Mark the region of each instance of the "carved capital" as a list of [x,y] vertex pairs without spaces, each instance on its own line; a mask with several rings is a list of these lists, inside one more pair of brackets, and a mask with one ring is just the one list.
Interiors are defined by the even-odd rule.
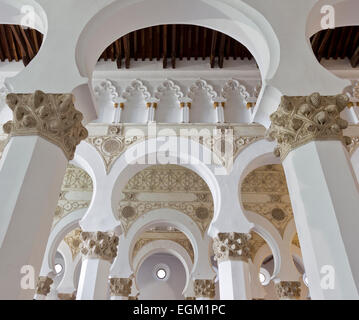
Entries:
[[275,286],[277,294],[280,300],[296,300],[300,299],[301,291],[301,285],[299,281],[281,281],[277,283],[276,282]]
[[88,258],[92,258],[106,260],[112,263],[113,259],[117,256],[117,247],[119,242],[119,238],[113,233],[109,232],[108,233],[104,232],[82,232],[81,237],[82,237],[81,250],[83,257]]
[[348,122],[340,117],[340,113],[346,108],[350,100],[346,95],[328,96],[322,96],[318,93],[314,93],[309,96],[283,96],[281,102],[277,111],[273,113],[270,117],[272,123],[267,133],[268,140],[277,140],[278,146],[275,150],[275,155],[280,156],[283,161],[290,151],[305,144],[315,140],[337,140],[341,141],[346,145],[351,143],[349,138],[343,136],[343,129],[348,128]]
[[39,276],[37,283],[36,290],[36,294],[41,295],[48,296],[46,295],[50,292],[50,288],[53,283],[53,281],[50,277],[44,276]]
[[112,296],[116,296],[129,297],[131,293],[132,282],[132,278],[111,278],[110,281],[110,295]]
[[37,90],[34,94],[17,94],[11,93],[6,96],[7,103],[13,112],[13,120],[8,122],[3,126],[4,132],[12,136],[21,136],[38,135],[61,148],[69,160],[73,159],[76,147],[81,141],[87,138],[88,134],[87,130],[82,124],[83,115],[78,111],[74,107],[72,94],[46,94]]
[[59,300],[76,300],[76,296],[75,292],[73,293],[58,293],[58,296]]
[[194,287],[195,297],[197,298],[201,297],[213,299],[215,296],[215,284],[213,280],[203,279],[196,279],[194,282]]
[[241,233],[232,232],[230,233],[219,233],[215,239],[214,237],[213,248],[215,256],[215,260],[219,263],[223,261],[230,260],[242,260],[247,262],[250,258],[250,251],[251,253],[249,241],[251,238],[251,234]]

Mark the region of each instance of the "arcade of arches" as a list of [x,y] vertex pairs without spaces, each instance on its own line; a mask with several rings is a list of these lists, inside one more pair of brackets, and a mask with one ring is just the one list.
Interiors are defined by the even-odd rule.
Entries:
[[[359,35],[358,0],[308,0],[294,5],[288,1],[212,0],[141,0],[134,4],[121,0],[74,0],[64,3],[42,0],[23,0],[13,4],[0,0],[0,299],[75,300],[183,299],[196,300],[294,300],[359,299],[359,254],[357,248],[359,193]],[[335,14],[334,28],[322,30],[323,14],[330,20],[331,9]],[[24,277],[34,278],[24,286]],[[285,11],[288,19],[280,17]],[[293,23],[299,19],[306,24]]]

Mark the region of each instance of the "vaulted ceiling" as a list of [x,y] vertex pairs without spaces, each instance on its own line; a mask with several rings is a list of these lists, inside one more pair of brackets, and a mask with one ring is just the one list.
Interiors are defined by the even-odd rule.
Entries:
[[[130,68],[132,61],[154,60],[162,61],[163,68],[176,68],[177,60],[204,59],[209,58],[211,68],[223,68],[227,59],[232,58],[236,60],[253,59],[252,55],[242,44],[230,37],[220,32],[203,27],[191,25],[160,25],[146,28],[132,32],[118,39],[105,49],[98,60],[113,61],[120,68]],[[323,58],[343,59],[348,58],[353,68],[358,67],[359,63],[359,26],[348,26],[320,31],[310,38],[313,51],[319,61]],[[15,25],[0,25],[0,61],[23,61],[25,66],[32,60],[39,50],[43,40],[43,35],[35,30]]]

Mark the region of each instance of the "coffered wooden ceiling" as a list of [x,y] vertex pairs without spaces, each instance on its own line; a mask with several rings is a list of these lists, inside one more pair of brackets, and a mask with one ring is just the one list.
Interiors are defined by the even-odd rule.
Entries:
[[[177,60],[202,59],[209,58],[211,68],[223,68],[227,59],[231,58],[240,60],[245,58],[253,59],[251,53],[241,44],[232,38],[220,32],[202,27],[190,25],[161,25],[134,31],[116,40],[101,54],[99,60],[112,61],[120,68],[131,68],[131,61],[152,60],[162,61],[163,68],[176,68]],[[323,58],[349,59],[353,68],[358,67],[359,63],[359,26],[348,26],[334,29],[323,30],[310,37],[313,51],[319,61]],[[42,34],[34,30],[14,25],[0,25],[0,61],[22,61],[26,66],[37,53],[41,45],[43,38]]]

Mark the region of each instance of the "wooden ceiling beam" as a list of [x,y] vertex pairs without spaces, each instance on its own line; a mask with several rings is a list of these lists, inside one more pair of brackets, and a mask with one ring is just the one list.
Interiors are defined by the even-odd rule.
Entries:
[[153,59],[153,29],[151,26],[148,31],[149,33],[149,60],[152,61]]
[[29,54],[29,58],[32,59],[35,55],[35,49],[33,44],[29,36],[29,34],[28,29],[25,30],[24,28],[20,27],[19,28],[22,34],[26,44],[27,50]]
[[352,25],[349,29],[348,34],[347,33],[345,44],[344,44],[340,58],[343,59],[346,57],[347,57],[348,47],[349,49],[350,42],[352,38],[354,30],[354,28]]
[[216,45],[218,32],[214,30],[212,30],[211,50],[210,53],[210,64],[211,68],[214,68],[215,64],[215,57]]
[[125,68],[128,69],[130,68],[130,35],[128,34],[123,37],[124,52],[125,58]]
[[163,28],[163,68],[167,68],[167,25],[164,25]]
[[187,29],[187,60],[190,60],[191,56],[192,46],[192,28],[189,26]]
[[5,28],[6,33],[9,44],[10,49],[12,57],[18,62],[20,59],[20,58],[17,52],[16,43],[14,40],[13,34],[12,34],[10,26],[7,25]]
[[10,27],[14,37],[18,44],[20,48],[21,54],[22,59],[25,66],[31,61],[26,50],[26,44],[19,29],[20,29],[20,27],[15,25],[11,25]]
[[145,61],[146,57],[146,48],[145,33],[145,29],[141,29],[141,57],[142,61]]
[[224,62],[224,56],[225,46],[226,38],[225,34],[221,33],[220,37],[219,54],[219,67],[222,68],[223,68]]
[[5,55],[8,59],[11,62],[13,59],[13,57],[10,52],[10,48],[7,37],[5,29],[5,25],[1,24],[0,25],[0,34],[1,46],[2,44],[3,51]]
[[199,52],[199,35],[200,29],[199,31],[200,27],[199,26],[195,26],[195,52],[194,56],[195,60],[198,60]]
[[172,68],[176,68],[176,25],[172,25],[172,45],[171,52],[172,50],[171,57],[171,62]]
[[350,60],[351,64],[352,67],[355,68],[358,66],[359,62],[359,45],[358,45],[355,51]]
[[323,39],[318,50],[318,57],[317,55],[319,62],[324,55],[325,57],[325,55],[329,41],[332,35],[333,31],[333,29],[328,29],[324,31],[326,32],[325,33]]
[[206,28],[204,28],[203,33],[203,38],[202,55],[202,60],[205,60],[207,55],[206,51],[207,47],[207,39],[208,29]]

